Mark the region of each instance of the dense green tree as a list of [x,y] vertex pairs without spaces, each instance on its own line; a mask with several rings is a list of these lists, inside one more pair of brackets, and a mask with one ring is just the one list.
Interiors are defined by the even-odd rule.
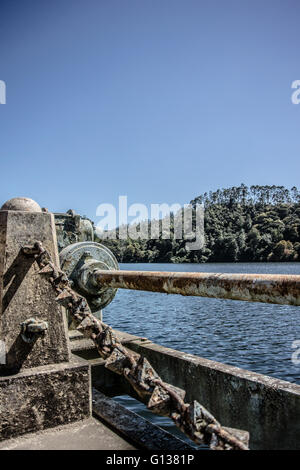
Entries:
[[[205,209],[205,248],[195,251],[186,251],[185,240],[167,240],[160,238],[156,240],[105,240],[101,241],[113,251],[120,262],[189,262],[193,263],[212,262],[261,261],[300,261],[300,194],[296,186],[289,190],[281,186],[264,186],[254,185],[249,188],[242,183],[239,187],[220,189],[199,196],[191,201],[192,208],[199,204],[203,204]],[[171,235],[174,230],[171,225]]]

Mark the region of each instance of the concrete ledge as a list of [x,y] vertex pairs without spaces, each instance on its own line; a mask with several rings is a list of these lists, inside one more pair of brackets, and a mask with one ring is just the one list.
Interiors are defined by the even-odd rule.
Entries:
[[146,419],[127,409],[125,407],[114,401],[95,389],[93,389],[93,414],[102,419],[119,432],[138,446],[148,450],[175,450],[179,451],[190,450],[196,450],[192,446],[166,431],[155,425]]
[[[250,431],[250,449],[300,449],[300,386],[298,385],[199,357],[186,353],[163,347],[137,337],[115,331],[116,335],[121,335],[123,344],[130,349],[143,355],[148,359],[163,380],[186,390],[186,401],[196,399],[208,409],[224,426]],[[93,383],[106,393],[109,389],[114,394],[116,389],[123,393],[132,394],[126,381],[103,368],[103,361],[95,359],[90,361],[92,368]],[[97,357],[97,352],[93,345],[80,350],[80,340],[77,336],[76,353],[86,358],[92,359]]]
[[89,365],[78,359],[76,362],[56,364],[29,369],[14,375],[0,377],[0,441],[6,439],[28,433],[84,419],[91,415],[91,406],[90,383]]
[[18,438],[9,439],[0,443],[0,450],[91,450],[135,450],[135,447],[130,444],[98,420],[93,418],[89,418],[78,422],[61,426],[55,428],[27,434]]

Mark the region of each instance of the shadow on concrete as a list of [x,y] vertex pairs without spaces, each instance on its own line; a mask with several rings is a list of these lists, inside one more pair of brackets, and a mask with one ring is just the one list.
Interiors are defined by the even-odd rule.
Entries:
[[22,282],[35,260],[33,257],[28,257],[20,250],[17,256],[9,268],[8,268],[3,277],[3,286],[4,290],[9,286],[3,297],[2,306],[2,314],[6,309],[10,302],[19,288]]

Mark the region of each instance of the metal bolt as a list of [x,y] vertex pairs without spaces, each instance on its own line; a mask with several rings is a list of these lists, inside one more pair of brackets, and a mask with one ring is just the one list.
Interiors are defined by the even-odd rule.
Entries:
[[48,323],[45,321],[33,318],[29,318],[20,324],[21,328],[21,336],[24,342],[28,343],[32,343],[40,336],[44,336],[46,331],[48,330]]

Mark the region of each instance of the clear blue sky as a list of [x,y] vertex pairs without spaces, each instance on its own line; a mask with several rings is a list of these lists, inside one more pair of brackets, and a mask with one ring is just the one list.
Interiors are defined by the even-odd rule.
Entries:
[[64,211],[71,208],[94,219],[97,205],[103,202],[116,204],[119,195],[128,195],[128,203],[186,203],[204,191],[241,184],[277,184],[289,187],[299,184],[300,162],[300,107],[291,103],[291,83],[300,78],[299,39],[300,2],[296,0],[85,0],[0,0],[0,78],[7,84],[7,105],[0,105],[0,148],[1,168],[0,203],[14,196],[28,196],[53,211]]

